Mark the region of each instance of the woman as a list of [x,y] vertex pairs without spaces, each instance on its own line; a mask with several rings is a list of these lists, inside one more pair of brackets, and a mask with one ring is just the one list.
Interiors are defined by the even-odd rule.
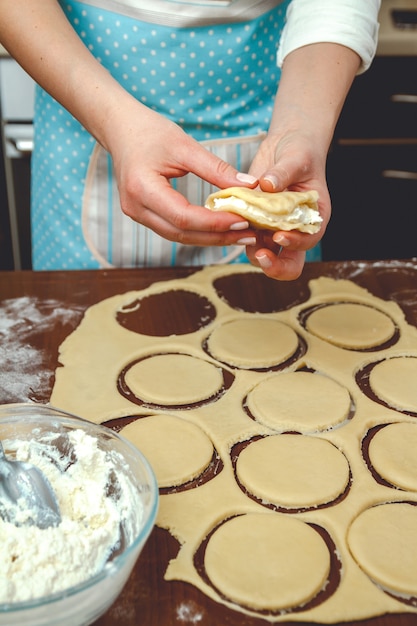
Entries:
[[[32,170],[32,232],[34,269],[87,268],[116,265],[129,266],[208,263],[240,260],[244,245],[248,259],[271,277],[286,280],[298,277],[302,270],[306,251],[318,244],[330,215],[330,202],[325,179],[326,156],[340,111],[355,74],[368,68],[376,49],[378,0],[233,0],[218,0],[171,2],[164,0],[90,0],[86,2],[46,0],[3,0],[0,4],[0,41],[44,89],[37,92],[35,120],[35,147]],[[229,213],[213,214],[203,208],[204,198],[215,188],[235,185],[257,186],[266,191],[315,188],[319,193],[323,227],[318,235],[279,232],[262,236],[250,229],[248,223]]]

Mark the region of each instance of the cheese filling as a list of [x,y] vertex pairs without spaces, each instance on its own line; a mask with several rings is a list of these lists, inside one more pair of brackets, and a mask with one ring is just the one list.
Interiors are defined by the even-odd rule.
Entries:
[[[230,196],[227,198],[214,198],[214,209],[220,209],[232,206],[237,209],[250,211],[254,218],[261,218],[273,224],[275,223],[277,216],[266,211],[235,196]],[[301,205],[295,207],[290,213],[279,215],[280,220],[292,224],[296,223],[309,224],[317,224],[322,222],[322,218],[316,210],[312,209],[306,205]]]

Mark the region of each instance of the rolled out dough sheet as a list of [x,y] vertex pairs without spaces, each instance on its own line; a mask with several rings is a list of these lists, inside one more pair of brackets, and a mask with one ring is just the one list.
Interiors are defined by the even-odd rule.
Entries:
[[[286,621],[325,624],[359,620],[387,613],[417,613],[416,608],[383,592],[380,582],[403,593],[417,594],[416,575],[417,507],[402,502],[417,503],[417,483],[412,470],[400,489],[381,484],[374,477],[364,457],[363,442],[369,431],[379,425],[415,425],[415,418],[400,409],[417,401],[410,389],[410,375],[415,388],[415,365],[417,357],[417,329],[408,325],[398,304],[383,301],[349,281],[320,278],[311,282],[306,300],[282,311],[256,314],[232,308],[215,287],[216,280],[231,275],[263,273],[246,265],[211,266],[184,279],[156,283],[145,289],[113,296],[89,308],[79,326],[61,345],[51,404],[99,423],[122,418],[137,419],[125,429],[140,448],[142,436],[162,486],[187,479],[205,470],[213,449],[222,461],[221,470],[194,488],[161,495],[157,525],[170,531],[181,544],[177,555],[166,566],[165,579],[189,582],[212,599],[236,611],[258,618],[260,623]],[[141,298],[182,289],[209,300],[216,315],[196,326],[195,332],[151,337],[118,324],[118,311],[140,308]],[[326,333],[309,330],[303,322],[312,310],[331,309],[343,302],[354,308],[358,328],[369,326],[369,311],[379,319],[369,348],[369,333],[355,335],[355,346],[348,340],[333,342]],[[391,456],[393,465],[405,435],[393,430],[392,447],[376,436],[369,451],[375,464],[378,456],[394,483],[394,471],[384,459]],[[260,362],[283,358],[293,350],[295,338],[306,346],[279,371],[256,371],[247,366],[254,355]],[[371,381],[375,393],[395,395],[396,410],[373,398],[359,381],[358,373],[373,367]],[[147,365],[133,368],[126,380],[136,394],[161,405],[156,411],[134,401],[120,391],[120,375],[139,363]],[[275,572],[279,572],[275,591],[267,581],[258,595],[249,590],[254,573],[264,582]],[[254,348],[244,329],[262,327],[274,330]],[[310,504],[306,509],[285,511],[269,509],[268,500]],[[340,572],[334,589],[326,585],[329,558],[336,564],[330,571]],[[241,449],[240,469],[246,490],[236,480],[234,453]],[[393,557],[391,564],[381,563],[382,545],[388,545]],[[222,383],[222,371],[229,374],[232,383],[220,394],[215,393]],[[207,578],[196,568],[196,556],[203,554]],[[297,453],[285,450],[289,436],[301,446]],[[304,604],[323,584],[331,591]],[[396,332],[391,345],[382,346],[394,327]],[[267,461],[278,480],[268,481]],[[269,347],[279,337],[289,345]],[[401,522],[401,534],[392,524],[393,516]],[[403,560],[411,558],[412,564],[403,569]],[[202,397],[204,402],[190,406],[186,405]],[[386,374],[384,384],[378,381],[379,374]],[[328,507],[319,504],[336,498]],[[315,556],[309,561],[310,545]],[[274,455],[276,441],[280,450]]]

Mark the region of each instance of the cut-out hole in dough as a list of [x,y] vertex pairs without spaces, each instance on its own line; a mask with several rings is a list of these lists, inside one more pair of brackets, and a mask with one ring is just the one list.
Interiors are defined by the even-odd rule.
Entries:
[[207,576],[215,588],[226,598],[238,604],[258,610],[278,611],[292,608],[306,603],[319,593],[328,579],[331,563],[329,551],[325,541],[311,526],[297,519],[277,513],[250,513],[229,519],[219,526],[211,536],[206,547],[204,564]]
[[357,563],[372,581],[380,585],[386,590],[395,594],[403,594],[417,598],[417,578],[416,574],[417,552],[417,506],[411,503],[398,502],[378,505],[366,510],[359,515],[352,523],[347,536],[348,545]]
[[414,326],[417,318],[417,294],[414,286],[417,284],[417,268],[397,261],[391,261],[392,265],[383,266],[380,262],[373,264],[363,273],[356,278],[359,285],[364,277],[366,281],[366,273],[372,273],[373,277],[372,284],[376,291],[375,295],[384,298],[387,293],[389,293],[389,299],[398,303],[405,314],[407,321]]
[[133,332],[151,336],[162,336],[181,335],[197,331],[210,323],[216,316],[216,309],[208,298],[197,293],[183,289],[171,290],[160,293],[148,295],[125,306],[116,313],[116,320],[121,326]]
[[256,385],[247,396],[247,407],[254,419],[275,430],[307,433],[329,429],[338,425],[350,417],[351,407],[351,399],[347,389],[326,376],[309,372],[300,371],[296,372],[273,374]]
[[231,383],[233,377],[221,368],[206,361],[190,355],[173,353],[165,353],[148,356],[131,363],[121,373],[118,380],[118,388],[120,393],[133,402],[149,406],[174,408],[185,406],[190,406],[212,400],[220,395]]
[[159,488],[166,488],[181,485],[196,478],[208,467],[213,457],[214,451],[213,445],[209,437],[195,424],[175,416],[165,415],[153,415],[132,421],[121,430],[121,434],[137,446],[149,461],[155,472]]
[[403,490],[417,491],[417,424],[403,422],[401,423],[393,423],[379,429],[374,435],[370,441],[368,451],[370,463],[379,476],[392,485]]
[[233,309],[253,313],[272,313],[288,309],[307,300],[310,294],[308,288],[295,281],[273,281],[263,273],[252,271],[243,273],[233,273],[229,275],[220,277],[214,280],[213,286],[219,296]]
[[249,443],[241,452],[236,462],[236,474],[238,482],[261,503],[273,504],[280,508],[298,510],[318,507],[332,502],[347,490],[350,478],[350,470],[348,462],[344,454],[328,441],[318,438],[292,434],[283,434],[265,437]]
[[212,357],[231,366],[246,369],[258,369],[269,368],[286,361],[296,352],[299,345],[298,336],[291,327],[274,319],[257,316],[258,317],[242,318],[228,321],[216,327],[207,340],[207,350]]
[[378,347],[384,344],[392,338],[396,331],[396,327],[392,319],[382,312],[372,307],[358,303],[330,303],[314,308],[305,319],[305,325],[307,330],[314,335],[339,347],[354,350],[364,350]]
[[406,411],[411,413],[417,415],[417,387],[416,383],[417,365],[417,357],[398,356],[382,361],[376,364],[371,370],[369,376],[369,383],[371,388],[375,395],[389,406],[400,411]]

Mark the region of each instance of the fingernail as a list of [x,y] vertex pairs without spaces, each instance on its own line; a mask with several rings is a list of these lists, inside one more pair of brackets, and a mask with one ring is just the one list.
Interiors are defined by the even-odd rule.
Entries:
[[245,221],[240,221],[242,222],[237,222],[232,224],[229,228],[231,230],[244,230],[249,228],[249,222]]
[[245,173],[239,172],[236,176],[237,180],[241,182],[251,184],[255,184],[258,180],[257,178],[251,175]]
[[240,245],[255,245],[256,243],[256,237],[245,237],[240,239],[236,242]]
[[262,268],[265,269],[269,269],[267,268],[271,267],[272,263],[267,255],[258,255],[260,256],[255,255],[257,260]]
[[268,181],[271,185],[274,190],[278,185],[278,180],[275,175],[269,174],[263,177],[263,181]]
[[283,247],[290,245],[290,240],[283,234],[281,233],[277,233],[279,234],[274,234],[273,237],[274,242]]

